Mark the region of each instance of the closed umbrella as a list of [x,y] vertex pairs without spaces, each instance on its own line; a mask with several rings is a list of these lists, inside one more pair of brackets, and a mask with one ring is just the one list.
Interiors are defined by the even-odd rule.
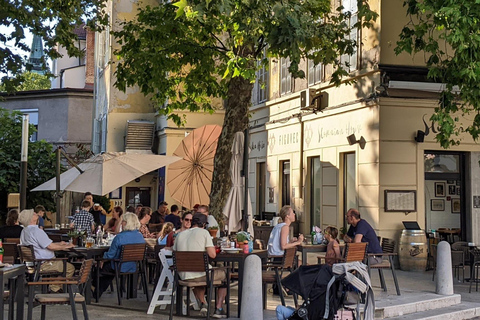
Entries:
[[[237,231],[242,229],[242,219],[243,221],[242,210],[244,209],[245,185],[245,178],[241,176],[242,165],[244,154],[244,134],[240,132],[235,133],[232,149],[232,159],[230,165],[230,174],[232,183],[232,187],[230,191],[223,211],[224,215],[228,217],[228,231]],[[248,196],[248,206],[247,210],[248,214],[248,232],[253,235],[253,224],[251,203],[249,193]]]
[[[106,152],[108,153],[98,154],[77,166],[84,172],[80,172],[77,168],[72,168],[60,175],[60,190],[64,190],[78,192],[90,192],[96,195],[104,195],[139,177],[179,160],[181,158],[174,156],[167,156],[151,154],[140,154],[120,152]],[[56,189],[56,179],[54,178],[33,189],[32,191],[47,191]]]
[[222,128],[217,125],[206,125],[192,131],[188,136],[184,138],[173,154],[181,158],[181,160],[169,166],[167,173],[167,185],[169,189],[171,197],[187,208],[192,208],[197,204],[209,204],[209,200],[214,164],[214,159],[218,141]]

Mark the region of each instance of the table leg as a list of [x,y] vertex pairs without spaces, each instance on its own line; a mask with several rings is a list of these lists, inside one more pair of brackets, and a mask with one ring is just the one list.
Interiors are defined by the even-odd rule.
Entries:
[[2,286],[0,289],[0,320],[3,320],[4,318],[4,289],[3,291],[4,278],[3,271],[0,275],[0,283]]
[[302,250],[302,265],[307,265],[307,251],[304,247]]
[[183,302],[183,287],[177,285],[176,290],[176,312],[177,316],[182,316],[183,314],[182,310]]
[[16,296],[16,277],[14,278],[10,278],[8,281],[8,288],[10,292],[9,307],[8,314],[8,318],[9,320],[13,320],[14,318],[14,303]]
[[17,290],[16,291],[17,299],[16,297],[17,303],[17,320],[23,320],[24,312],[24,295],[25,297],[24,288],[25,272],[22,270],[21,274],[17,277],[16,284]]

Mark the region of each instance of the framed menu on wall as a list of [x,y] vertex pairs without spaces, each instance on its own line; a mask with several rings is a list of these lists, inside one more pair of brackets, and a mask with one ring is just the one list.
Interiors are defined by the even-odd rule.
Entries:
[[385,190],[385,212],[416,212],[416,190]]

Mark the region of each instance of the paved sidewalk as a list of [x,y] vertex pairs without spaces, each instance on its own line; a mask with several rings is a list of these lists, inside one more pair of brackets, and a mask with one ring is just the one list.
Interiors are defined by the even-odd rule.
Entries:
[[[420,301],[428,294],[435,293],[435,283],[432,279],[432,271],[426,272],[413,272],[397,271],[398,278],[401,292],[401,296],[396,295],[391,271],[384,271],[387,284],[388,292],[384,292],[380,287],[378,272],[372,272],[372,284],[375,295],[375,300],[377,305],[393,304],[395,305],[414,300]],[[156,309],[153,315],[147,315],[146,311],[149,305],[146,301],[145,296],[139,290],[139,298],[131,300],[124,299],[122,307],[117,305],[116,298],[116,293],[112,293],[106,292],[98,304],[94,303],[88,306],[88,312],[91,319],[133,319],[137,318],[146,319],[168,319],[168,308],[165,310]],[[468,293],[469,283],[463,283],[454,278],[454,291],[462,295],[462,301],[478,302],[480,299],[480,291],[475,293],[475,286],[472,293]],[[47,319],[56,320],[71,319],[71,312],[69,306],[47,306]],[[268,302],[267,310],[264,311],[263,319],[272,320],[276,319],[274,310],[276,305],[280,304],[279,298],[269,293],[267,300]],[[235,286],[232,290],[231,312],[232,320],[237,314],[237,290]],[[197,312],[191,311],[192,318],[180,317],[174,316],[175,319],[201,319]],[[40,319],[40,307],[34,308],[34,319]],[[287,296],[286,303],[293,306],[293,299]],[[83,319],[83,316],[80,305],[78,309],[79,319]],[[27,304],[25,310],[25,320],[26,318]],[[262,319],[261,315],[258,319]]]

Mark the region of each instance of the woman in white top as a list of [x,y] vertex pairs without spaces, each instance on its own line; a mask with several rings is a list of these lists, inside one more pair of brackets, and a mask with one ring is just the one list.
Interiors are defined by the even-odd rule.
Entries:
[[283,222],[275,226],[272,231],[268,243],[268,254],[271,256],[281,256],[284,254],[284,250],[290,248],[294,247],[302,243],[304,239],[304,235],[300,234],[298,239],[292,238],[293,242],[289,242],[289,228],[291,223],[295,221],[295,214],[290,206],[287,205],[282,207],[279,214]]

